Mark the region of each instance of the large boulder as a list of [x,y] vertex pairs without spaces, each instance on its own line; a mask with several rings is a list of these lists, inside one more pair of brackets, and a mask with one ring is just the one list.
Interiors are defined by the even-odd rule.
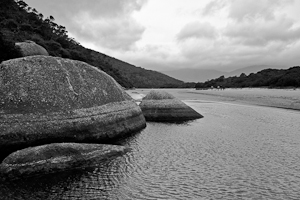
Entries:
[[105,143],[126,136],[142,129],[146,126],[145,119],[139,107],[114,79],[102,71],[83,62],[47,56],[30,56],[6,61],[1,63],[0,68],[0,156],[3,157],[16,150],[30,146],[34,146],[57,142],[80,142]]
[[32,41],[28,40],[27,40],[23,42],[19,42],[15,43],[15,45],[19,50],[23,57],[28,56],[39,55],[43,55],[47,56],[49,55],[46,49],[43,47],[39,45]]
[[45,175],[46,174],[53,173],[66,170],[82,168],[89,167],[99,164],[103,159],[110,159],[113,157],[126,153],[129,149],[123,146],[112,145],[96,144],[89,144],[67,143],[53,143],[51,144],[26,148],[15,152],[6,157],[0,165],[0,177],[12,179],[17,178],[21,178],[25,176]]
[[178,99],[177,99],[172,95],[164,91],[155,91],[153,90],[148,93],[143,99],[140,105],[141,108],[144,115],[146,119],[146,121],[165,122],[180,122],[202,118],[203,116],[184,103]]

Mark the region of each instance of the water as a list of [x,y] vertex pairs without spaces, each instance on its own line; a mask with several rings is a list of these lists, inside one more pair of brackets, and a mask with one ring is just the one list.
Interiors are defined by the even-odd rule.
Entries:
[[45,177],[35,178],[7,183],[0,183],[0,199],[116,199],[300,199],[300,193],[300,130],[300,112],[275,108],[195,101],[186,101],[186,103],[202,114],[205,118],[181,124],[148,123],[147,128],[131,138],[120,143],[130,146],[132,150],[123,156],[99,164],[83,171],[58,174]]

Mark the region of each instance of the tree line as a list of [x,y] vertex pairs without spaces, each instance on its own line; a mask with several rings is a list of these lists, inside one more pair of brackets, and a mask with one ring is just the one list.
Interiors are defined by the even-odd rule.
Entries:
[[195,87],[201,89],[205,89],[213,87],[235,88],[254,87],[264,87],[273,88],[296,87],[300,87],[300,66],[295,66],[288,69],[265,69],[258,72],[247,75],[243,73],[239,76],[230,77],[226,78],[224,76],[204,82],[200,82],[196,83]]

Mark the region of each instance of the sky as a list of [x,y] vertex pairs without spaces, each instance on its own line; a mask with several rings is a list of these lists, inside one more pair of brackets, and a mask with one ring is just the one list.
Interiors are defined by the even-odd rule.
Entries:
[[214,69],[224,71],[229,71],[253,65],[263,65],[289,67],[300,65],[300,0],[85,0],[24,0],[29,6],[35,8],[46,17],[51,15],[55,18],[55,22],[66,27],[70,36],[84,46],[143,68],[159,71],[164,71],[187,68],[194,69]]

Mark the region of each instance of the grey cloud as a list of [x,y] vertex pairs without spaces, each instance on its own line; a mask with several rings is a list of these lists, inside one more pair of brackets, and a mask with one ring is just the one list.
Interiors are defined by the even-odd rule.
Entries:
[[[185,57],[188,62],[185,66],[191,66],[191,69],[194,64],[203,66],[203,68],[217,68],[219,69],[224,68],[229,68],[233,69],[239,66],[246,66],[258,64],[271,64],[271,61],[279,63],[285,62],[287,59],[280,60],[279,57],[282,53],[286,51],[287,47],[285,44],[279,43],[271,43],[265,46],[249,46],[239,43],[234,43],[226,37],[221,37],[216,40],[210,44],[206,41],[207,42],[199,41],[190,41],[194,43],[186,45],[185,43],[182,43],[181,54]],[[293,44],[289,46],[295,46]]]
[[127,50],[131,48],[135,43],[137,41],[141,39],[142,35],[145,30],[145,28],[139,24],[133,19],[129,17],[125,17],[121,19],[117,18],[108,20],[104,19],[92,19],[88,14],[83,20],[86,22],[83,22],[79,19],[75,20],[70,27],[73,35],[79,40],[87,42],[91,42],[102,47],[113,49]]
[[257,1],[253,0],[232,0],[230,5],[229,8],[229,17],[236,20],[241,21],[248,18],[262,18],[266,20],[270,20],[274,19],[274,11],[282,6],[289,4],[293,2],[293,0],[261,0]]
[[33,3],[39,7],[38,10],[42,9],[43,13],[48,9],[48,12],[52,12],[56,14],[64,13],[62,16],[69,17],[76,15],[79,12],[83,12],[87,11],[94,17],[99,17],[97,16],[106,17],[112,17],[121,16],[130,13],[135,10],[140,10],[147,0],[89,0],[85,1],[79,0],[62,0],[64,1],[58,0],[45,1],[37,0],[26,0],[27,4]]
[[123,16],[128,14],[135,10],[140,10],[145,1],[137,0],[90,0],[86,1],[78,0],[66,0],[62,1],[59,1],[59,4],[65,8],[65,12],[69,13],[72,16],[77,13],[81,11],[88,11],[92,18],[93,17],[104,17],[108,18],[113,17]]
[[226,1],[222,0],[216,0],[212,1],[206,5],[202,11],[203,16],[204,15],[208,15],[212,14],[221,9],[224,7],[225,7],[226,3]]
[[62,0],[64,1],[58,0],[44,1],[38,0],[25,0],[30,5],[37,5],[36,9],[41,12],[47,16],[51,15],[56,16],[62,21],[66,22],[79,13],[84,12],[88,12],[93,17],[115,18],[115,17],[127,15],[133,11],[137,11],[141,9],[143,5],[148,1],[146,0],[90,0],[86,1],[78,0]]
[[295,27],[293,20],[289,19],[283,17],[275,21],[270,21],[267,23],[263,20],[253,21],[249,21],[242,23],[234,23],[228,26],[224,32],[225,35],[239,43],[246,45],[255,46],[263,46],[267,45],[271,42],[276,42],[291,43],[296,41],[300,39],[300,27]]
[[212,39],[216,37],[216,31],[214,27],[209,23],[191,22],[193,23],[186,24],[180,31],[177,35],[177,37],[178,41],[182,41],[191,38],[203,38]]
[[261,0],[257,1],[253,0],[213,0],[206,5],[202,11],[202,13],[204,16],[212,14],[224,8],[228,8],[228,17],[235,20],[239,21],[243,21],[244,19],[255,18],[262,18],[266,20],[271,20],[275,18],[274,11],[275,11],[294,2],[294,0]]
[[229,68],[233,69],[242,66],[246,66],[260,64],[271,64],[285,65],[289,63],[300,61],[300,57],[290,55],[297,55],[295,46],[300,46],[300,27],[298,21],[288,18],[285,7],[290,4],[293,0],[262,0],[258,1],[250,0],[216,0],[210,2],[202,11],[202,16],[212,15],[222,10],[226,12],[228,16],[227,27],[216,29],[214,40],[187,40],[189,38],[199,38],[204,36],[197,35],[198,31],[192,31],[197,29],[195,25],[185,26],[177,36],[177,40],[185,42],[180,42],[181,55],[187,60],[186,66],[200,65],[204,68]]
[[38,10],[41,12],[46,14],[45,16],[53,15],[57,22],[62,25],[66,26],[67,30],[79,41],[95,43],[100,46],[112,49],[120,49],[125,50],[130,48],[134,45],[136,41],[140,40],[145,29],[142,25],[138,24],[131,15],[135,11],[139,11],[148,0],[90,0],[86,1],[78,0],[62,0],[64,1],[56,0],[49,1],[31,0],[27,0],[30,6],[30,2],[34,2],[34,4],[39,6]]

